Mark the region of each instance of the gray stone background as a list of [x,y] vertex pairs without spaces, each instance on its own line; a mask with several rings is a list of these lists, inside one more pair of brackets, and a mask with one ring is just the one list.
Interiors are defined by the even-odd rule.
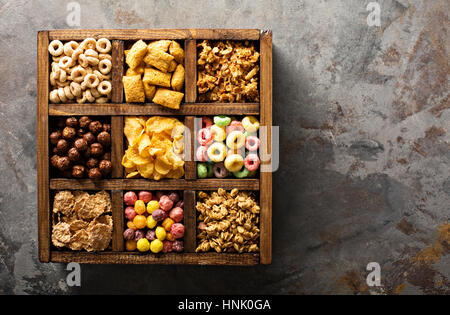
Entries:
[[[273,30],[274,124],[280,126],[280,167],[273,177],[273,264],[269,266],[246,267],[82,265],[82,284],[80,288],[68,287],[65,282],[67,272],[64,264],[40,264],[37,252],[36,121],[36,39],[38,30],[66,28],[67,1],[0,0],[0,142],[1,146],[0,235],[0,294],[136,293],[165,294],[236,293],[251,294],[427,294],[450,294],[450,244],[449,109],[449,2],[445,0],[381,0],[381,27],[368,27],[367,22],[366,0],[302,0],[130,1],[81,1],[81,28],[257,28]],[[366,286],[366,267],[369,262],[378,262],[381,266],[382,287],[375,288]]]

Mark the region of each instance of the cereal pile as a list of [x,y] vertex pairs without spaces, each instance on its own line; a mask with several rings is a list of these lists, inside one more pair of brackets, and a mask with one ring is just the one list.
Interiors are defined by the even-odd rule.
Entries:
[[211,41],[205,40],[198,44],[198,79],[197,83],[199,95],[197,99],[201,102],[259,102],[258,79],[259,67],[258,63],[259,55],[253,43],[247,41],[243,42],[237,41]]
[[154,253],[182,252],[184,248],[182,239],[184,235],[184,226],[182,222],[184,217],[183,202],[177,192],[170,192],[166,194],[160,191],[154,193],[147,191],[140,191],[137,196],[132,190],[124,194],[125,216],[128,220],[126,229],[123,234],[126,241],[125,246],[127,251],[133,251],[148,252],[149,250]]
[[180,179],[184,174],[184,158],[183,154],[184,146],[183,137],[184,125],[175,118],[167,117],[154,116],[147,119],[144,117],[125,117],[124,128],[124,133],[128,142],[128,148],[125,153],[122,160],[122,164],[125,168],[126,178],[135,178],[141,176],[148,179],[160,180],[162,178]]
[[123,81],[126,103],[137,102],[143,103],[146,100],[160,105],[174,109],[179,109],[182,100],[185,94],[181,92],[184,85],[185,70],[183,66],[184,60],[184,51],[178,42],[170,40],[162,40],[150,42],[148,45],[143,41],[139,40],[128,50],[124,51],[126,58],[126,62],[129,67],[123,77]]
[[90,195],[89,193],[82,191],[60,191],[55,196],[53,206],[53,217],[52,240],[53,245],[59,248],[67,247],[72,250],[103,251],[109,246],[112,236],[113,223],[111,215],[107,214],[111,212],[111,202],[109,194],[103,191]]
[[258,150],[261,142],[257,136],[257,132],[259,128],[259,122],[254,116],[247,116],[240,120],[223,115],[221,116],[216,116],[212,119],[209,117],[202,117],[201,122],[201,128],[197,133],[197,147],[195,157],[197,164],[197,174],[198,178],[216,177],[217,178],[225,178],[232,175],[237,178],[243,178],[255,176],[260,164],[260,160],[258,156]]
[[76,103],[107,103],[111,98],[111,93],[112,87],[111,80],[112,58],[109,53],[111,50],[111,43],[108,39],[104,38],[96,40],[93,38],[88,38],[80,43],[73,41],[66,42],[65,44],[58,40],[53,40],[49,45],[48,50],[52,57],[50,80],[51,89],[49,96],[51,103],[74,103],[76,99]]
[[255,252],[259,251],[258,242],[260,231],[258,227],[260,208],[255,199],[252,193],[240,191],[233,189],[229,193],[219,187],[218,192],[213,192],[209,194],[204,192],[199,192],[197,197],[201,200],[196,203],[196,208],[199,213],[198,220],[198,235],[197,233],[198,245],[195,252],[206,252],[212,249],[219,253],[222,252]]
[[49,137],[53,155],[51,157],[50,161],[53,168],[58,171],[59,176],[70,178],[84,178],[87,176],[91,179],[98,180],[109,175],[112,169],[110,149],[111,141],[111,127],[109,123],[103,123],[97,120],[91,120],[88,116],[84,116],[78,119],[75,117],[63,118],[59,118],[56,123],[56,129],[51,133]]

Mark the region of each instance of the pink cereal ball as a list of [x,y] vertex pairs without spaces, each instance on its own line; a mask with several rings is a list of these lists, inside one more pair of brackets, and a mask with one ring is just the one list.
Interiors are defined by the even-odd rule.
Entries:
[[156,239],[156,234],[154,230],[148,230],[145,237],[150,241],[152,241]]
[[176,238],[180,238],[184,236],[184,233],[185,229],[183,224],[179,223],[174,223],[171,228],[170,233]]
[[136,230],[134,235],[134,239],[136,242],[141,239],[145,237],[145,234],[143,230]]
[[148,203],[151,199],[152,201],[152,193],[148,191],[140,191],[139,194],[139,200],[141,200],[145,203]]
[[182,221],[184,217],[184,213],[183,209],[179,207],[174,207],[169,213],[169,217],[173,219],[176,222],[180,222]]
[[137,199],[137,198],[136,194],[132,191],[130,191],[124,194],[124,203],[128,206],[133,206],[135,203]]
[[133,240],[135,236],[135,231],[129,228],[124,231],[123,236],[125,240]]
[[136,213],[134,209],[134,207],[130,206],[129,206],[125,208],[124,213],[125,211],[125,216],[128,220],[132,221],[136,215]]
[[179,194],[176,192],[171,192],[170,194],[169,192],[168,198],[174,203],[178,202],[180,199]]
[[183,241],[177,240],[172,243],[172,250],[176,252],[182,252],[184,250],[184,246]]
[[171,210],[173,206],[173,201],[167,197],[165,198],[161,198],[159,202],[159,205],[162,210],[167,211]]
[[175,204],[175,207],[178,207],[183,209],[184,207],[184,202],[181,200],[179,201]]
[[172,242],[167,240],[164,240],[163,243],[163,247],[162,252],[165,253],[172,252],[173,248],[172,247]]

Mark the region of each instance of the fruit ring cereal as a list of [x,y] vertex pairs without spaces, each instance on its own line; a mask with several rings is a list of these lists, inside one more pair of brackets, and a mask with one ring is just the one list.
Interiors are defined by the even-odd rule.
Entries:
[[214,116],[214,123],[219,126],[224,127],[228,126],[230,124],[231,120],[231,118],[227,116],[220,115],[218,116]]
[[226,168],[223,163],[216,163],[215,165],[214,163],[213,169],[215,177],[219,178],[224,178],[228,176],[229,174],[228,170]]
[[206,163],[197,163],[197,174],[198,178],[203,179],[201,178],[206,178],[208,173],[208,169],[207,168]]
[[244,127],[243,127],[241,122],[236,120],[232,120],[234,121],[231,121],[229,127],[228,125],[226,129],[228,135],[229,134],[232,132],[237,130],[238,131],[244,132],[245,131]]
[[209,144],[213,141],[213,137],[211,132],[209,128],[203,128],[199,130],[197,136],[197,140],[201,146],[205,146]]
[[260,141],[257,137],[253,136],[248,136],[246,139],[245,143],[245,147],[248,151],[253,152],[254,152],[258,150],[260,145]]
[[209,146],[209,147],[207,151],[209,159],[214,162],[216,163],[221,162],[225,159],[227,152],[225,144],[221,142],[216,142]]
[[227,146],[231,149],[235,150],[239,149],[245,145],[245,134],[239,131],[233,131],[227,136],[226,141]]
[[242,123],[243,127],[250,133],[255,132],[259,129],[260,124],[258,120],[253,116],[247,116],[243,118]]
[[53,40],[49,45],[49,49],[48,47],[49,53],[53,56],[60,56],[63,52],[64,47],[61,41],[57,40]]
[[199,146],[196,151],[196,159],[201,162],[206,162],[208,159],[207,149],[209,149],[205,146]]
[[226,138],[226,133],[225,128],[220,126],[216,124],[217,125],[212,125],[210,128],[214,141],[221,142],[225,140]]
[[242,156],[238,154],[234,154],[227,156],[224,162],[224,164],[227,170],[231,172],[236,172],[240,170],[244,164],[244,160]]
[[259,167],[260,163],[260,159],[259,158],[256,154],[252,153],[248,155],[247,155],[245,159],[245,168],[246,168],[250,171],[256,171]]
[[246,167],[243,167],[240,171],[234,172],[233,171],[233,175],[237,178],[244,178],[248,177],[248,176],[250,172]]

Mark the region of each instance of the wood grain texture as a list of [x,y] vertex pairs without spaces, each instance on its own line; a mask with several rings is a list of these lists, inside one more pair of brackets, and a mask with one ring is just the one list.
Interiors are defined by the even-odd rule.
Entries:
[[259,103],[204,103],[182,104],[179,110],[169,109],[156,104],[147,103],[143,104],[117,103],[111,103],[109,104],[49,104],[49,115],[52,116],[90,115],[105,116],[128,115],[160,115],[164,116],[171,115],[218,115],[222,114],[227,115],[259,115]]
[[195,197],[195,191],[191,190],[185,190],[183,195],[184,207],[184,224],[185,228],[184,243],[184,248],[185,252],[191,253],[195,253],[196,243],[196,220]]
[[191,116],[186,116],[184,121],[185,129],[185,134],[184,138],[185,142],[184,149],[185,157],[185,179],[192,180],[197,178],[196,163],[194,159],[194,143],[195,130],[194,125],[195,117]]
[[123,103],[123,87],[122,78],[124,71],[124,41],[113,40],[112,43],[112,88],[111,103]]
[[[260,50],[261,55],[260,66],[260,70],[261,84],[260,88],[261,94],[260,100],[261,104],[260,115],[260,123],[267,128],[267,139],[261,139],[262,146],[266,146],[268,150],[261,150],[271,154],[272,152],[271,134],[272,118],[272,31],[263,31],[261,35]],[[260,205],[261,209],[260,216],[260,262],[263,264],[271,264],[272,256],[272,172],[260,172]],[[262,162],[262,164],[269,164],[273,161]]]
[[89,179],[70,179],[59,178],[50,180],[50,190],[61,190],[65,189],[74,190],[190,190],[217,190],[218,188],[222,188],[228,190],[235,188],[242,190],[260,190],[259,179],[204,179],[192,181],[193,180],[177,179],[165,179],[160,181],[156,181],[143,179],[105,179],[96,181]]
[[112,247],[112,251],[124,251],[124,241],[123,237],[124,225],[123,199],[123,191],[119,190],[112,190],[111,193],[112,212],[113,224]]
[[111,116],[111,150],[112,172],[112,178],[123,178],[124,169],[121,163],[124,153],[124,145],[123,124],[123,116]]
[[186,40],[185,43],[185,103],[195,103],[197,96],[197,65],[196,67],[197,59],[197,55],[196,40]]
[[178,253],[156,254],[143,254],[136,252],[104,252],[94,253],[80,252],[58,251],[51,251],[51,262],[66,263],[71,262],[75,262],[87,264],[158,264],[165,265],[169,264],[182,265],[222,265],[237,266],[256,265],[259,261],[259,254],[242,254],[220,253]]
[[49,68],[48,45],[49,45],[48,32],[40,31],[37,37],[37,159],[38,181],[37,185],[38,189],[38,230],[39,258],[41,262],[48,262],[50,258],[50,215],[49,192],[49,151],[48,128],[48,107],[49,85],[48,81],[49,75]]
[[209,39],[216,40],[220,39],[241,40],[259,40],[260,36],[260,31],[257,29],[62,29],[58,30],[52,30],[48,31],[50,41],[56,39],[63,41],[72,40],[83,40],[88,37],[92,37],[96,39],[105,37],[111,40],[137,40],[141,39],[146,40],[171,39]]

